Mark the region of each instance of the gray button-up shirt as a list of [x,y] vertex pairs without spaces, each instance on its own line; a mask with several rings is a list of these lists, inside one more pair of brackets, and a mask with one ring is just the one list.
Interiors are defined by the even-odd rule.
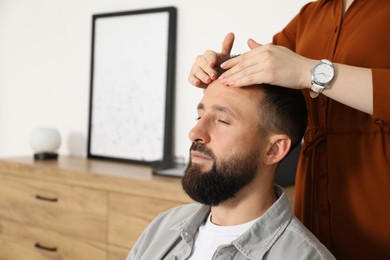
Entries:
[[[282,188],[275,186],[275,191],[278,199],[249,229],[230,244],[220,246],[215,252],[212,259],[215,260],[242,260],[251,259],[255,260],[266,259],[306,259],[310,260],[323,259],[335,259],[331,253],[313,236],[293,214],[288,199]],[[158,260],[162,259],[183,260],[187,259],[192,253],[195,237],[199,227],[203,224],[210,212],[210,207],[199,204],[190,204],[178,207],[159,215],[147,228],[140,237],[128,255],[127,260]]]

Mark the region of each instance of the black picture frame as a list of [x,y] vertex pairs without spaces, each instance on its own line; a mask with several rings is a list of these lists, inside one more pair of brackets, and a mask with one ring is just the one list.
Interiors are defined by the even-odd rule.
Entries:
[[174,87],[176,50],[177,10],[174,6],[112,13],[96,14],[92,16],[92,36],[88,138],[87,153],[88,158],[112,160],[158,166],[171,163],[173,159]]

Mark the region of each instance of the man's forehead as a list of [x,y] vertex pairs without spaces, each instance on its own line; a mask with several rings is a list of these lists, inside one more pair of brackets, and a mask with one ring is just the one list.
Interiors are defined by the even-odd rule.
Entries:
[[263,94],[263,90],[260,88],[255,86],[243,87],[237,88],[239,87],[232,87],[226,86],[219,81],[221,80],[215,80],[208,86],[204,93],[204,99],[209,97],[214,98],[220,98],[220,100],[226,99],[227,100],[231,99],[242,102],[257,102],[261,98]]
[[238,88],[226,86],[217,80],[210,84],[206,90],[205,90],[203,98],[199,104],[198,109],[202,109],[211,108],[217,111],[225,112],[229,112],[233,114],[245,113],[245,109],[253,109],[258,107],[258,103],[262,96],[263,91],[255,86],[250,87]]

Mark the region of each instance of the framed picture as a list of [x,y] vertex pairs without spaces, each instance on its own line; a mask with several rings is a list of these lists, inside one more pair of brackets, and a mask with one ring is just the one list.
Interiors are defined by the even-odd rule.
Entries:
[[172,161],[174,87],[177,11],[175,7],[163,7],[159,8],[93,15],[90,93],[89,122],[87,153],[89,158],[116,160],[151,165],[159,165]]

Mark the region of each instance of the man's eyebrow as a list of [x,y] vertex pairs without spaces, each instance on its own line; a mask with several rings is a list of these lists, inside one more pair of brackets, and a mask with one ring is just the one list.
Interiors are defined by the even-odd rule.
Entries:
[[[222,112],[229,114],[233,116],[237,116],[236,115],[232,110],[227,107],[220,105],[216,104],[211,107],[212,109],[217,111]],[[197,107],[198,110],[204,110],[205,108],[204,104],[203,103],[199,103]]]

